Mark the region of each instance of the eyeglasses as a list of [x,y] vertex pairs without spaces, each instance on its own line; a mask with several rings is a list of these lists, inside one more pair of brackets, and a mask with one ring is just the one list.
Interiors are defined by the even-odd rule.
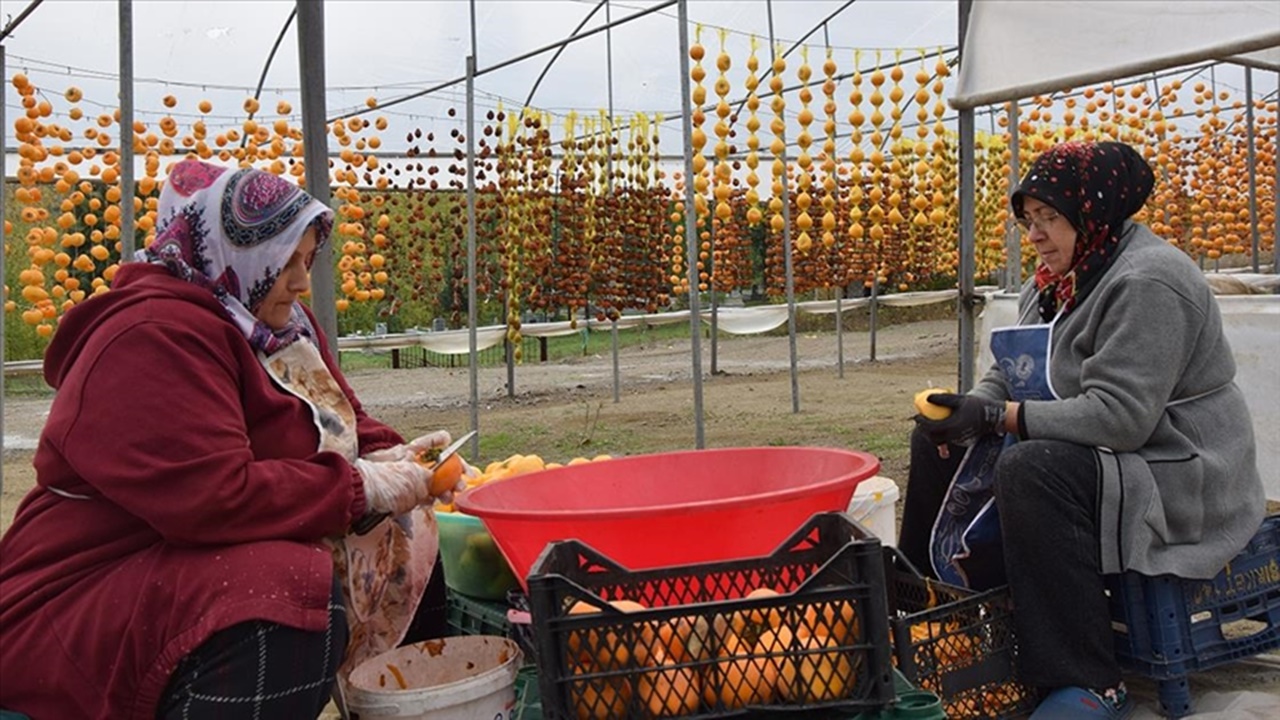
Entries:
[[1047,233],[1052,225],[1062,216],[1056,212],[1050,211],[1044,213],[1037,217],[1026,215],[1017,219],[1018,225],[1025,231],[1030,232],[1032,228],[1037,228],[1042,232]]

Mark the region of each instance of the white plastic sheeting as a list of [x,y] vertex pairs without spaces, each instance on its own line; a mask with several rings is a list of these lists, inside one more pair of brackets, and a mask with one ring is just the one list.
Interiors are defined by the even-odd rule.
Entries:
[[1218,300],[1233,353],[1237,362],[1237,382],[1244,391],[1253,421],[1258,451],[1258,466],[1270,499],[1280,500],[1280,434],[1280,371],[1276,370],[1280,356],[1280,296],[1249,295],[1245,296],[1220,296]]
[[[1258,452],[1258,468],[1264,483],[1268,499],[1280,501],[1280,446],[1277,442],[1277,430],[1280,426],[1280,373],[1276,369],[1280,353],[1280,295],[1221,295],[1217,297],[1227,336],[1237,363],[1236,382],[1244,392],[1253,422]],[[987,296],[984,310],[978,319],[978,343],[974,382],[991,367],[993,360],[988,341],[993,328],[1015,324],[1017,320],[1017,294],[995,293]]]
[[[468,329],[433,332],[413,332],[367,336],[345,336],[338,339],[339,350],[383,349],[419,347],[441,354],[467,354],[471,351]],[[745,308],[718,308],[717,313],[717,329],[732,334],[757,334],[770,331],[787,322],[787,305],[768,305]],[[573,335],[588,331],[611,331],[611,321],[579,320],[575,324],[568,321],[522,324],[520,333],[527,337],[552,337]],[[952,301],[958,296],[956,290],[945,290],[894,294],[878,297],[877,304],[890,307],[916,306]],[[624,316],[617,321],[619,330],[688,322],[688,310],[664,313]],[[477,328],[477,350],[484,350],[503,342],[507,329],[504,324]],[[797,311],[818,315],[836,313],[836,300],[795,303]],[[840,313],[866,308],[871,298],[857,298],[841,301]],[[711,310],[701,312],[702,322],[710,324],[712,315]]]
[[958,109],[972,108],[1208,60],[1237,60],[1258,67],[1280,70],[1280,3],[1272,0],[1182,0],[1158,3],[1145,0],[1040,0],[1033,2],[1003,0],[973,0],[955,96],[949,102]]

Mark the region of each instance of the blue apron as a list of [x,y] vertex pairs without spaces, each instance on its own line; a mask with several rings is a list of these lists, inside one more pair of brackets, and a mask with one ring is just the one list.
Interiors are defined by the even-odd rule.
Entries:
[[[983,590],[1004,583],[1003,555],[998,514],[994,497],[995,465],[1001,451],[1016,440],[1014,434],[986,436],[968,448],[948,489],[931,534],[930,559],[936,576],[945,583]],[[997,364],[1002,369],[1011,389],[1011,401],[1059,399],[1052,388],[1048,372],[1053,323],[993,329],[990,345]]]

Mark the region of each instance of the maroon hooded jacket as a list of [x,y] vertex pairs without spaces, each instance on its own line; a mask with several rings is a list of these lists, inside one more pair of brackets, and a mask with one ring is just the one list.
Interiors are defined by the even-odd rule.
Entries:
[[[111,292],[68,311],[44,359],[45,378],[58,391],[34,457],[38,484],[22,502],[0,548],[0,707],[26,713],[36,720],[153,718],[169,677],[182,658],[218,630],[256,618],[316,632],[325,629],[332,578],[331,555],[321,539],[341,535],[365,509],[361,479],[341,455],[316,451],[320,438],[305,403],[273,386],[247,341],[209,292],[172,277],[161,267],[135,263],[122,266]],[[397,432],[367,417],[327,352],[328,367],[355,407],[361,453],[402,442]],[[70,499],[49,489],[85,498]]]

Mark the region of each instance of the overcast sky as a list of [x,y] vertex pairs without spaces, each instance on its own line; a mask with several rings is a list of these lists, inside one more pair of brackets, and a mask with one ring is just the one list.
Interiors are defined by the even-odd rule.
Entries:
[[[197,102],[208,98],[215,106],[207,121],[212,132],[239,125],[245,119],[241,104],[253,91],[272,46],[295,5],[291,0],[135,0],[133,7],[136,117],[154,126],[162,115],[173,114],[184,129],[198,116]],[[471,3],[464,0],[325,0],[327,97],[329,117],[363,108],[370,95],[384,101],[461,77],[471,48]],[[806,35],[815,77],[815,114],[821,107],[820,68],[829,44],[842,74],[854,68],[854,49],[861,49],[861,68],[873,65],[877,48],[886,64],[901,50],[904,62],[915,62],[920,52],[956,46],[958,2],[951,0],[773,0],[774,37],[786,49]],[[4,43],[8,76],[25,71],[63,115],[69,106],[61,94],[71,84],[84,90],[81,106],[89,118],[118,106],[118,9],[115,0],[45,0]],[[619,26],[610,33],[614,114],[672,112],[681,107],[677,11],[674,5]],[[476,0],[476,56],[481,70],[567,37],[599,4],[598,0]],[[607,34],[600,33],[569,46],[541,82],[531,104],[558,114],[572,110],[593,114],[609,105]],[[728,78],[740,98],[751,35],[761,38],[761,67],[768,68],[769,4],[764,0],[689,0],[689,19],[703,25],[709,99],[722,28],[729,31],[725,43],[734,63]],[[442,137],[461,121],[465,108],[462,84],[382,111],[392,125],[384,135],[387,149],[401,149],[405,131],[418,127]],[[478,114],[502,102],[507,108],[522,105],[553,55],[547,53],[477,78]],[[294,124],[300,121],[296,22],[288,31],[266,79],[260,114],[272,118],[278,99],[292,103]],[[615,22],[660,4],[655,0],[614,0],[608,9]],[[1214,79],[1239,93],[1243,84],[1239,68],[1221,68]],[[7,22],[29,5],[29,0],[0,0],[0,17]],[[21,110],[16,92],[6,83],[5,104],[10,116]],[[1275,91],[1274,73],[1262,73],[1259,93]],[[668,152],[680,147],[675,123],[669,123]],[[847,113],[848,83],[840,84],[841,121]],[[789,59],[788,84],[794,84],[799,53]],[[161,98],[171,94],[179,99],[175,109],[165,109]],[[586,29],[603,25],[606,11],[598,11]],[[909,97],[914,89],[910,71],[904,87]],[[986,117],[979,117],[979,131],[989,128]]]
[[[171,93],[180,99],[173,112],[181,122],[202,97],[214,101],[213,126],[221,115],[228,125],[243,119],[240,106],[255,86],[273,44],[294,5],[287,1],[213,1],[137,0],[133,3],[135,104],[139,118],[154,123],[165,111],[160,98]],[[386,100],[462,76],[471,46],[470,3],[460,0],[326,1],[327,102],[331,115],[362,107],[370,95]],[[5,42],[8,76],[22,69],[65,111],[62,90],[73,84],[84,90],[83,108],[90,116],[116,104],[118,10],[115,1],[46,0]],[[852,69],[854,48],[866,49],[863,65],[874,62],[874,48],[907,48],[909,57],[956,44],[956,2],[916,0],[774,0],[774,37],[787,48],[810,31],[811,65],[820,67],[828,42],[843,72]],[[669,111],[680,108],[677,8],[673,5],[614,29],[611,34],[614,111]],[[599,4],[594,0],[478,0],[475,4],[478,65],[485,68],[565,38]],[[606,34],[600,33],[568,47],[540,85],[532,104],[558,112],[574,109],[592,113],[609,105]],[[717,27],[729,30],[726,47],[736,62],[729,79],[740,91],[751,34],[761,37],[762,66],[767,67],[768,5],[764,0],[690,0],[690,21],[703,24],[711,82],[720,41]],[[548,53],[482,76],[476,81],[480,107],[522,105],[552,54]],[[298,109],[298,63],[296,26],[289,30],[267,76],[262,105],[269,114],[281,97]],[[463,110],[463,85],[387,110],[394,127],[397,122],[425,127],[452,107]],[[614,22],[660,4],[649,0],[615,0],[608,9]],[[0,0],[0,16],[7,21],[28,5],[28,1]],[[19,108],[11,86],[5,98],[10,114]],[[603,25],[605,10],[598,11],[586,28]]]

